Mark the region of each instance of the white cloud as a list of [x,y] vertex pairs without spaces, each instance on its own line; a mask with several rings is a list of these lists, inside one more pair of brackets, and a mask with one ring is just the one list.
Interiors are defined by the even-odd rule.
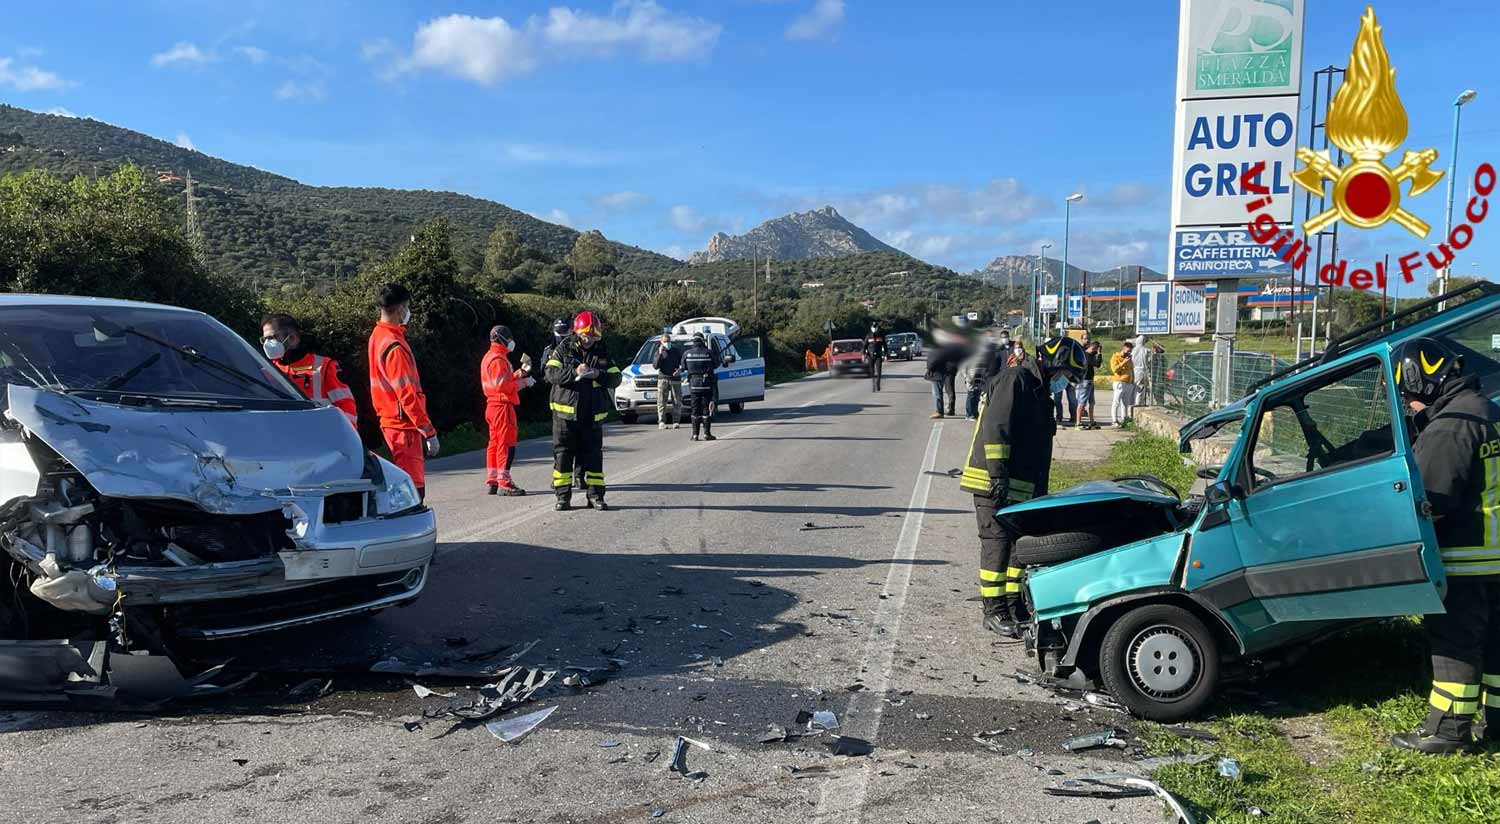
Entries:
[[47,114],[57,116],[72,118],[76,118],[79,116],[65,107],[57,106],[44,111]]
[[165,51],[152,55],[149,62],[153,66],[159,68],[175,66],[199,66],[215,61],[219,58],[211,51],[204,51],[194,44],[186,41],[180,41]]
[[528,29],[539,31],[547,45],[574,50],[593,57],[608,57],[625,50],[638,51],[643,58],[654,61],[677,61],[701,58],[713,50],[723,26],[701,19],[669,12],[653,0],[621,0],[615,4],[612,14],[606,17],[561,7],[551,8],[543,24],[534,18],[528,22]]
[[684,261],[690,258],[694,254],[694,250],[689,249],[679,244],[673,244],[657,250],[659,253],[680,261]]
[[691,233],[699,233],[709,226],[710,220],[688,205],[678,205],[670,208],[668,215],[671,224],[680,231]]
[[264,49],[253,46],[237,46],[234,51],[249,62],[259,65],[267,61],[270,57],[270,53]]
[[411,54],[402,55],[387,39],[368,41],[360,49],[366,61],[388,63],[382,74],[387,78],[431,69],[490,87],[535,72],[544,62],[586,58],[603,59],[630,52],[647,61],[678,61],[700,58],[711,52],[723,28],[719,24],[667,11],[654,0],[619,0],[607,16],[555,6],[542,17],[533,16],[517,27],[503,18],[453,14],[426,21],[415,31]]
[[326,99],[326,87],[322,80],[315,80],[304,82],[292,80],[286,80],[276,89],[274,95],[277,100],[301,102],[320,102]]
[[174,141],[175,145],[181,148],[197,152],[199,150],[185,131],[179,131]]
[[554,208],[544,216],[540,217],[540,219],[556,224],[570,227],[574,227],[574,222],[572,216],[567,212],[561,209]]
[[42,69],[30,63],[18,63],[14,58],[0,57],[0,88],[9,88],[19,92],[42,91],[54,91],[68,88],[76,84],[61,77],[53,72]]
[[1032,193],[1016,178],[998,178],[981,185],[938,183],[905,185],[852,193],[821,192],[814,195],[772,198],[773,207],[801,211],[831,203],[849,220],[866,228],[885,229],[909,228],[916,223],[955,221],[975,226],[998,226],[1018,223],[1052,212],[1056,207],[1050,201]]
[[624,211],[642,207],[650,202],[650,198],[642,193],[631,191],[622,191],[618,192],[607,193],[594,198],[594,205],[598,208],[609,211]]
[[404,73],[424,69],[435,69],[485,85],[490,85],[533,72],[539,61],[532,44],[523,32],[512,27],[503,18],[481,18],[457,14],[431,20],[419,27],[414,37],[413,53],[397,62],[397,70]]
[[816,39],[834,36],[842,26],[845,20],[844,0],[814,0],[812,8],[792,21],[785,34],[788,39]]

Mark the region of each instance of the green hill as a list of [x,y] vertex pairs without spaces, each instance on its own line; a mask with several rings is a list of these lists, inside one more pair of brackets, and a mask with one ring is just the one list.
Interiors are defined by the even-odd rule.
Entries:
[[[260,288],[279,282],[323,283],[350,276],[360,268],[388,257],[424,222],[442,215],[452,221],[456,244],[463,254],[478,255],[488,234],[499,224],[516,230],[526,244],[558,259],[570,250],[579,232],[538,219],[498,203],[449,192],[310,186],[260,169],[231,163],[133,131],[90,119],[53,116],[0,104],[0,175],[42,168],[65,176],[106,174],[127,163],[137,164],[157,177],[162,188],[182,202],[187,173],[193,178],[205,259],[213,269]],[[660,254],[616,243],[621,271],[648,276],[676,269],[683,263]]]

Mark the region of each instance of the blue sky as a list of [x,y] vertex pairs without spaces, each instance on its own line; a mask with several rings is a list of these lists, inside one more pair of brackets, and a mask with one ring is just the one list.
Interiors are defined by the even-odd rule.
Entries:
[[[828,203],[884,239],[925,259],[968,271],[1003,253],[1034,253],[1048,239],[1061,251],[1063,196],[1081,190],[1088,198],[1073,210],[1070,259],[1090,268],[1165,263],[1177,31],[1176,2],[970,0],[922,3],[879,0],[693,0],[425,2],[135,0],[130,3],[14,4],[0,30],[0,100],[35,110],[61,109],[195,146],[204,152],[318,184],[450,189],[500,201],[533,214],[679,256],[703,247],[713,231],[742,231],[767,218]],[[1481,93],[1464,111],[1460,184],[1482,158],[1500,163],[1500,65],[1492,50],[1500,9],[1492,0],[1377,3],[1411,125],[1407,147],[1436,146],[1446,169],[1454,95],[1471,86]],[[1364,2],[1316,0],[1308,13],[1304,68],[1345,63]],[[1455,269],[1500,272],[1499,219],[1484,226]],[[1412,249],[1416,240],[1384,232],[1345,234],[1353,257]],[[1442,187],[1406,204],[1441,228]]]

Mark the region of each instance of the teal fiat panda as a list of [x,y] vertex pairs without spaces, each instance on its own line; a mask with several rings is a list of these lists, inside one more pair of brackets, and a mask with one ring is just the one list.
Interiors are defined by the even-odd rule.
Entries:
[[1013,564],[1028,569],[1022,592],[1030,614],[1025,643],[1045,673],[1080,684],[1100,684],[1136,715],[1158,721],[1182,720],[1202,710],[1224,680],[1290,661],[1319,638],[1363,621],[1442,611],[1446,584],[1431,517],[1410,446],[1414,433],[1394,385],[1391,351],[1416,335],[1439,338],[1463,354],[1465,373],[1478,376],[1486,395],[1500,397],[1500,286],[1483,282],[1418,305],[1334,341],[1324,353],[1270,375],[1240,400],[1188,423],[1179,431],[1179,451],[1221,455],[1197,471],[1201,493],[1185,497],[1152,475],[1093,482],[1007,508],[997,516],[1018,532]]

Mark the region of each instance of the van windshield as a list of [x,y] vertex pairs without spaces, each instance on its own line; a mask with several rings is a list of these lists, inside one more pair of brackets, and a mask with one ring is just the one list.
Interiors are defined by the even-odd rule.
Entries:
[[302,408],[308,404],[284,378],[243,340],[212,319],[197,313],[145,307],[103,307],[95,305],[25,305],[0,307],[0,384],[19,384],[92,396],[111,403],[123,396],[199,402],[257,402]]
[[833,354],[838,354],[863,351],[863,343],[860,341],[844,341],[842,342],[836,342],[832,344],[832,350]]

